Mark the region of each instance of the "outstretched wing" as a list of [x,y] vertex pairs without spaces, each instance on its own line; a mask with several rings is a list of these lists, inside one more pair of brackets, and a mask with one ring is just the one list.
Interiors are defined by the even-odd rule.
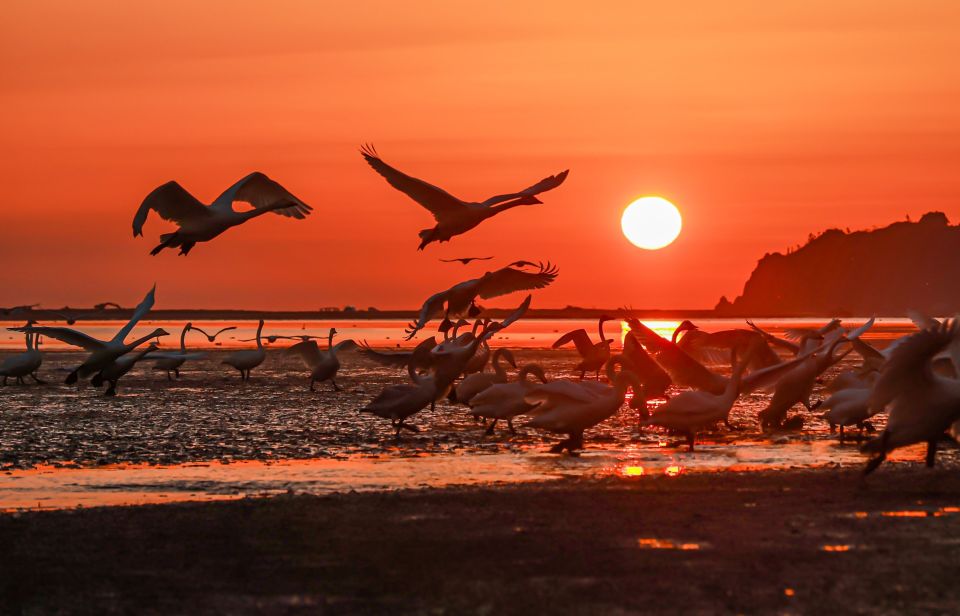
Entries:
[[214,201],[212,207],[221,210],[232,210],[234,201],[247,202],[256,209],[268,209],[279,215],[299,219],[303,219],[312,211],[312,207],[308,205],[291,193],[284,187],[261,172],[253,172],[241,179],[229,188]]
[[532,300],[532,295],[528,295],[524,300],[514,311],[507,315],[502,321],[490,324],[481,336],[481,341],[487,341],[496,333],[505,329],[513,323],[520,319],[530,307]]
[[870,404],[871,408],[879,410],[901,395],[908,395],[912,392],[930,387],[934,378],[930,361],[935,355],[955,339],[960,329],[960,321],[953,320],[911,335],[898,345],[882,369],[879,377],[874,386]]
[[368,144],[361,147],[361,153],[366,161],[373,169],[387,180],[389,184],[406,195],[431,212],[438,223],[443,216],[456,213],[464,208],[463,202],[445,191],[424,181],[405,174],[382,161],[373,146]]
[[154,302],[156,285],[155,284],[136,308],[133,315],[128,323],[116,333],[112,341],[115,342],[123,342],[127,336],[141,319],[152,309]]
[[544,288],[553,282],[558,274],[558,268],[549,263],[545,265],[539,263],[539,272],[528,272],[510,267],[505,267],[493,272],[489,272],[480,278],[478,288],[478,295],[485,300],[518,291]]
[[89,351],[94,351],[103,348],[105,345],[102,341],[95,339],[88,335],[70,328],[41,326],[39,327],[31,326],[29,327],[8,328],[12,331],[16,331],[26,333],[33,333],[55,339],[70,345],[80,347]]
[[132,223],[134,237],[142,235],[142,228],[148,216],[149,211],[153,210],[163,219],[180,224],[192,219],[198,219],[210,216],[210,210],[174,180],[160,186],[147,195],[137,212]]
[[[224,332],[237,329],[237,326],[230,326],[221,329],[216,332],[213,336],[215,338]],[[206,336],[205,332],[204,333]]]
[[441,317],[444,313],[444,304],[447,300],[449,293],[449,289],[435,294],[428,298],[423,304],[416,320],[410,324],[404,332],[408,334],[405,340],[411,340],[417,332],[425,327],[431,319]]
[[552,348],[556,349],[572,341],[581,356],[585,356],[592,351],[593,344],[590,339],[588,334],[585,329],[578,329],[565,334],[552,344]]
[[299,355],[307,367],[314,367],[321,359],[318,344],[313,340],[307,340],[293,345],[284,350],[286,353]]
[[481,203],[481,205],[488,207],[508,200],[526,196],[533,196],[553,189],[561,185],[569,173],[569,169],[558,174],[550,176],[523,190],[516,193],[509,193],[492,197]]

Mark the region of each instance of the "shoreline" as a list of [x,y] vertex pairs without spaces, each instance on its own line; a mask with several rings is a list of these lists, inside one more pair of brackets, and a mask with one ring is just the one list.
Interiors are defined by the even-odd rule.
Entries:
[[669,612],[706,613],[795,612],[947,612],[960,601],[955,547],[960,525],[960,476],[954,471],[891,464],[864,481],[858,472],[842,470],[797,470],[731,474],[563,480],[531,484],[241,499],[230,501],[20,513],[0,516],[0,542],[9,547],[0,581],[4,611],[208,612],[255,613],[528,613]]

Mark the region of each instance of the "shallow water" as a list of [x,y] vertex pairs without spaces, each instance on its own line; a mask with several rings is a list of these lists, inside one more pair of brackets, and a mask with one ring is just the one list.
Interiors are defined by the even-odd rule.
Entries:
[[[220,363],[222,351],[214,348],[206,359],[185,364],[181,379],[172,381],[142,363],[120,382],[118,398],[104,398],[91,385],[78,389],[60,382],[82,356],[66,352],[47,353],[41,374],[51,385],[0,387],[0,469],[0,508],[109,504],[234,497],[287,491],[320,492],[542,480],[566,476],[620,475],[624,477],[691,472],[738,471],[860,465],[864,460],[854,444],[839,446],[817,413],[808,413],[803,433],[769,435],[759,432],[755,417],[770,399],[766,393],[741,397],[731,417],[739,431],[720,430],[700,436],[696,452],[688,453],[682,443],[658,430],[638,431],[635,413],[627,408],[586,434],[587,451],[578,458],[543,453],[558,437],[519,426],[515,435],[499,427],[495,435],[487,438],[462,406],[442,402],[412,418],[422,431],[395,440],[389,422],[357,411],[386,385],[406,381],[403,371],[382,367],[353,353],[343,354],[338,393],[325,383],[311,394],[300,359],[286,356],[275,349],[245,387],[233,371]],[[568,377],[577,358],[573,350],[518,349],[517,364],[538,361],[552,378]],[[908,329],[902,321],[878,326],[871,336],[879,345]],[[531,329],[511,334],[555,339],[551,322],[532,322]],[[909,449],[897,454],[900,460],[921,460],[922,450]],[[676,322],[657,323],[667,336]],[[561,332],[573,327],[568,322],[556,325]],[[826,381],[847,364],[828,371]]]

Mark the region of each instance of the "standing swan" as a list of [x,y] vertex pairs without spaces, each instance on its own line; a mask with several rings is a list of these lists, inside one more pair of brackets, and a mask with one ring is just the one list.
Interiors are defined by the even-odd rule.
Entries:
[[610,346],[614,340],[604,338],[603,324],[611,318],[605,315],[599,318],[598,327],[600,338],[600,342],[593,344],[585,329],[580,329],[569,332],[553,343],[552,348],[556,349],[572,341],[583,360],[575,366],[575,370],[580,370],[580,380],[583,380],[585,373],[589,371],[596,371],[596,380],[599,380],[599,372],[610,357]]
[[507,382],[507,375],[506,368],[500,364],[501,358],[505,358],[510,365],[516,368],[516,362],[512,353],[507,349],[497,349],[493,354],[492,364],[494,369],[493,373],[476,372],[465,377],[456,387],[456,401],[469,405],[472,398],[492,385]]
[[99,372],[116,359],[154,338],[170,334],[159,327],[149,334],[125,344],[125,339],[137,324],[150,310],[154,303],[155,285],[136,308],[129,322],[121,328],[113,338],[107,341],[99,340],[76,330],[61,327],[31,326],[11,329],[18,331],[34,333],[56,339],[71,345],[81,347],[90,352],[86,360],[68,375],[65,381],[68,385],[75,383],[81,378],[86,378]]
[[310,339],[302,341],[286,349],[286,354],[299,354],[306,367],[312,371],[310,377],[310,391],[314,391],[315,383],[330,380],[335,391],[342,390],[334,381],[340,367],[340,362],[336,354],[341,350],[347,350],[357,346],[353,339],[346,339],[333,346],[332,340],[337,332],[336,328],[331,328],[328,337],[328,347],[326,352],[321,352],[315,340]]
[[24,384],[24,377],[29,376],[38,384],[47,383],[36,376],[36,372],[42,364],[42,355],[39,350],[39,342],[40,338],[39,334],[25,333],[26,352],[7,357],[0,366],[0,374],[3,378],[3,385],[6,385],[8,377],[15,377],[17,384]]
[[[237,182],[223,193],[209,206],[202,203],[175,181],[170,181],[153,190],[144,200],[137,212],[132,223],[134,237],[142,235],[144,225],[151,210],[155,211],[160,217],[177,224],[179,228],[176,232],[160,235],[161,243],[150,252],[154,256],[166,248],[180,247],[180,255],[187,255],[196,243],[210,241],[230,228],[241,224],[266,213],[273,212],[282,216],[303,219],[308,215],[312,208],[261,172],[253,172]],[[233,210],[233,204],[238,201],[249,203],[254,209],[242,212]]]
[[541,365],[530,363],[522,367],[515,382],[494,384],[472,397],[470,401],[471,413],[475,416],[493,420],[484,433],[489,436],[493,434],[497,421],[502,419],[507,421],[510,431],[515,432],[512,422],[513,418],[529,411],[535,405],[528,404],[523,398],[537,385],[533,382],[528,380],[528,375],[535,375],[543,384],[548,382]]
[[264,320],[260,318],[256,335],[257,348],[254,350],[245,350],[235,351],[229,354],[223,359],[221,363],[229,365],[239,370],[241,374],[241,383],[249,382],[250,371],[262,364],[265,359],[266,355],[262,342],[261,335],[264,324]]
[[568,175],[568,170],[546,178],[522,191],[492,197],[482,202],[468,202],[460,200],[441,189],[426,182],[405,174],[382,161],[372,144],[361,147],[361,153],[368,164],[392,186],[405,194],[429,211],[437,222],[436,227],[419,231],[421,241],[418,251],[433,242],[445,242],[476,227],[485,220],[499,213],[517,206],[541,204],[536,194],[551,190],[561,185]]
[[180,340],[180,351],[174,351],[152,352],[143,359],[150,360],[155,360],[154,370],[162,370],[166,371],[168,380],[172,380],[171,373],[172,371],[179,380],[180,374],[180,367],[188,360],[203,359],[207,354],[201,352],[191,353],[187,353],[185,345],[185,337],[188,331],[193,329],[192,323],[187,323],[182,330]]
[[442,397],[449,388],[449,384],[440,384],[435,376],[430,376],[419,375],[412,362],[408,367],[408,374],[413,383],[388,386],[360,411],[370,413],[383,418],[389,419],[395,431],[395,437],[399,439],[400,431],[404,429],[414,432],[419,432],[419,428],[405,423],[406,419],[433,404],[435,400]]

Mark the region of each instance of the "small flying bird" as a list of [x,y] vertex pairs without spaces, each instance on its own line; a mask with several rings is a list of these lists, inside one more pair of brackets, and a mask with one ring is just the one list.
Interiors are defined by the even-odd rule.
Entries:
[[558,268],[549,263],[539,264],[537,272],[528,272],[508,266],[492,272],[487,272],[481,277],[462,282],[446,290],[435,294],[425,301],[416,320],[408,326],[406,340],[409,340],[433,318],[444,317],[439,331],[446,331],[452,324],[451,320],[466,316],[476,317],[483,309],[475,303],[478,296],[484,300],[523,290],[532,290],[545,287],[552,283],[559,273]]
[[524,205],[533,205],[543,203],[535,196],[560,186],[566,178],[569,170],[550,176],[519,192],[498,195],[481,202],[469,202],[458,199],[442,189],[403,173],[382,161],[372,145],[364,145],[360,151],[367,163],[394,187],[431,212],[437,222],[436,227],[419,231],[420,240],[419,251],[432,242],[445,242],[476,227],[482,222],[505,210]]
[[[151,210],[155,211],[161,218],[176,223],[179,228],[176,232],[160,235],[161,243],[150,252],[154,256],[166,248],[180,247],[180,255],[187,255],[196,243],[210,241],[228,229],[269,212],[298,219],[304,219],[313,209],[262,172],[253,172],[240,180],[224,192],[209,206],[202,203],[175,181],[170,181],[153,190],[145,199],[135,215],[132,226],[134,237],[142,235],[143,226]],[[233,210],[233,204],[238,201],[248,203],[254,207],[250,210],[241,212]]]
[[469,264],[472,261],[481,261],[490,260],[494,257],[490,256],[488,257],[469,257],[461,258],[443,259],[439,259],[440,262],[451,263],[455,262],[459,262],[465,265]]
[[232,326],[223,328],[212,334],[210,334],[201,328],[193,325],[191,329],[197,331],[206,336],[209,342],[214,342],[219,335],[227,331],[234,330],[238,328],[236,326]]

